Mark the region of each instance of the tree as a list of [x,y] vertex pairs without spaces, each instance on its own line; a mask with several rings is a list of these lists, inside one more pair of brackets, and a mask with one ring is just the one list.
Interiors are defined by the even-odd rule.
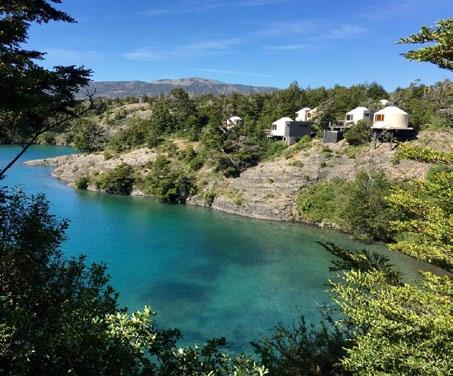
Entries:
[[425,272],[422,284],[390,284],[384,273],[376,270],[367,272],[351,271],[341,275],[340,281],[332,284],[332,289],[344,317],[342,324],[353,328],[354,345],[347,352],[347,356],[342,359],[342,364],[346,370],[359,375],[447,375],[451,370],[451,339],[453,335],[451,324],[453,317],[451,312],[452,284],[448,276],[439,277]]
[[421,30],[417,34],[413,34],[408,37],[400,39],[398,43],[401,44],[412,44],[435,43],[417,50],[411,50],[401,55],[405,56],[408,59],[423,62],[430,62],[444,69],[453,70],[453,18],[447,18],[437,22],[435,27],[422,26]]
[[[50,375],[65,374],[75,370],[77,374],[90,375],[108,373],[117,374],[117,369],[133,371],[138,363],[136,356],[141,356],[122,332],[110,337],[108,330],[115,328],[110,316],[116,314],[117,294],[109,285],[105,266],[100,264],[86,265],[84,256],[68,260],[63,259],[60,248],[67,225],[66,221],[58,222],[48,211],[48,204],[42,195],[29,199],[20,193],[12,195],[2,191],[0,207],[0,295],[2,303],[0,307],[1,328],[0,333],[0,368],[4,374],[20,375],[46,374]],[[105,321],[95,321],[96,317]]]
[[389,227],[389,222],[396,217],[395,211],[390,207],[385,198],[389,193],[392,184],[387,178],[384,172],[380,170],[374,171],[359,171],[354,181],[348,184],[348,196],[344,205],[342,215],[346,221],[352,233],[359,237],[365,236],[370,239],[381,240],[388,240],[392,238],[393,232]]
[[196,108],[194,102],[189,95],[184,89],[180,88],[176,88],[171,91],[170,96],[171,113],[174,120],[175,125],[175,129],[180,130],[187,128],[193,124],[188,124],[188,119],[192,116],[196,116]]
[[103,150],[106,141],[106,137],[104,128],[95,123],[86,120],[76,122],[76,125],[72,128],[73,143],[80,151],[89,153],[92,152]]
[[24,140],[22,149],[14,159],[0,170],[0,180],[6,172],[37,139],[44,132],[57,129],[64,124],[86,112],[92,106],[91,95],[88,106],[77,106],[75,95],[81,87],[87,85],[91,71],[82,67],[68,66],[69,67],[57,66],[52,70],[48,70],[35,63],[44,58],[44,53],[38,51],[24,49],[23,44],[28,40],[28,31],[32,22],[40,24],[52,21],[75,22],[73,18],[65,13],[54,8],[51,4],[59,4],[60,0],[37,0],[32,2],[23,0],[1,2],[0,8],[0,138],[13,134]]
[[168,107],[163,98],[159,98],[154,104],[152,110],[152,117],[150,121],[150,125],[157,133],[161,135],[165,133],[168,133],[174,130],[173,125],[173,120]]
[[334,301],[339,309],[339,319],[335,322],[348,333],[346,353],[340,360],[344,374],[371,375],[447,375],[451,366],[451,339],[453,332],[450,322],[453,318],[451,310],[452,282],[448,276],[437,276],[430,273],[423,273],[421,282],[404,283],[399,272],[395,271],[389,262],[388,257],[365,251],[358,252],[342,249],[331,244],[325,244],[325,249],[339,258],[331,269],[340,272],[335,280],[330,283]]

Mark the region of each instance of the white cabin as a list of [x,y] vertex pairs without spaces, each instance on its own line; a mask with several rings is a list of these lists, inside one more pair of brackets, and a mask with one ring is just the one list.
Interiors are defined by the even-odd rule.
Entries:
[[386,99],[383,99],[379,100],[379,105],[380,103],[381,107],[385,107],[390,104],[390,103],[391,102]]
[[409,129],[409,116],[406,112],[395,106],[387,106],[374,114],[374,123],[372,128],[379,129]]
[[285,135],[285,130],[288,125],[294,122],[293,121],[292,119],[288,117],[283,117],[272,123],[272,125],[270,135],[273,137],[284,137]]
[[243,120],[242,119],[241,117],[237,116],[232,116],[228,119],[227,120],[227,126],[234,127],[237,125],[242,125]]
[[357,107],[346,114],[345,124],[347,125],[356,124],[360,121],[362,120],[368,125],[370,125],[371,121],[371,112],[368,108],[364,107]]
[[310,108],[306,107],[296,112],[296,116],[297,115],[295,120],[298,121],[302,121],[304,122],[309,121],[308,115],[311,110]]
[[237,126],[239,126],[243,124],[243,120],[241,117],[237,116],[233,116],[226,120],[226,127],[228,130],[233,128]]

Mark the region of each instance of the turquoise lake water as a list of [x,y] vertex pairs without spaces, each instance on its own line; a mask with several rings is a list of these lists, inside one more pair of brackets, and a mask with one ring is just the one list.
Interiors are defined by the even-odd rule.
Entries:
[[[305,225],[254,220],[207,209],[178,205],[167,205],[152,199],[113,196],[101,193],[76,191],[50,176],[51,168],[25,166],[22,161],[73,153],[73,148],[36,145],[11,169],[3,183],[9,186],[19,186],[28,194],[45,193],[51,204],[52,212],[59,217],[69,219],[70,224],[63,250],[66,256],[84,254],[92,261],[107,263],[114,287],[119,291],[121,304],[133,310],[140,309],[147,303],[158,313],[157,320],[161,327],[182,329],[186,341],[202,341],[208,338],[226,336],[233,350],[246,350],[249,341],[256,340],[279,322],[291,325],[302,312],[310,322],[317,323],[320,317],[319,308],[330,299],[326,289],[327,279],[335,277],[328,269],[332,256],[317,243],[330,241],[342,246],[358,249],[365,246],[338,233]],[[401,254],[389,253],[393,261],[404,270],[408,278],[416,278],[419,264]],[[18,149],[13,146],[0,146],[0,165],[4,165]],[[382,246],[366,246],[382,252],[387,252]]]

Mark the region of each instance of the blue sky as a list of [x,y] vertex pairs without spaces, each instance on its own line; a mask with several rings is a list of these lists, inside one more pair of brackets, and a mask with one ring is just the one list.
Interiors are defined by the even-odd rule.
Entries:
[[165,78],[202,77],[237,83],[285,87],[295,80],[303,87],[332,86],[336,83],[346,85],[375,81],[382,83],[388,89],[404,86],[417,79],[430,83],[446,78],[452,78],[451,72],[439,69],[432,65],[406,61],[400,54],[406,47],[394,44],[400,37],[418,31],[421,25],[432,25],[436,20],[453,16],[453,0],[380,0],[376,1],[304,0],[127,0],[66,0],[60,7],[78,20],[77,24],[52,23],[47,25],[35,26],[31,29],[30,46],[48,52],[44,66],[75,64],[93,68],[95,80],[137,80],[150,81]]

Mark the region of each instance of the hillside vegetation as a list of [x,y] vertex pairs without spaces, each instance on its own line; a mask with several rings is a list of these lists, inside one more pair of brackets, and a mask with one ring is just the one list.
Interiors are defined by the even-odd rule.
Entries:
[[[75,122],[66,133],[45,134],[44,141],[76,145],[85,154],[60,158],[44,162],[56,165],[54,175],[82,189],[98,189],[111,193],[155,196],[164,201],[207,206],[237,214],[265,219],[306,221],[343,230],[358,237],[385,240],[392,238],[387,223],[393,217],[382,199],[392,186],[409,179],[424,179],[432,164],[448,161],[451,155],[443,152],[452,148],[451,118],[442,110],[451,104],[452,82],[444,81],[432,86],[416,84],[389,94],[377,83],[347,87],[304,89],[293,83],[288,89],[266,94],[204,95],[193,97],[180,88],[174,89],[169,96],[120,99],[97,99],[98,105],[95,111]],[[350,108],[364,104],[376,110],[380,98],[390,98],[411,114],[411,125],[420,131],[417,139],[392,150],[384,144],[375,149],[370,143],[366,128],[353,128],[346,133],[346,139],[337,144],[324,145],[318,137],[331,120],[342,118]],[[306,137],[291,147],[267,137],[266,132],[273,120],[285,115],[291,115],[304,106],[319,107],[318,115],[314,121],[312,138]],[[243,116],[244,124],[228,130],[224,121],[233,114]],[[354,218],[354,203],[356,199],[368,201],[368,209],[358,210]],[[374,219],[363,220],[367,211]],[[423,153],[419,159],[414,153]]]

